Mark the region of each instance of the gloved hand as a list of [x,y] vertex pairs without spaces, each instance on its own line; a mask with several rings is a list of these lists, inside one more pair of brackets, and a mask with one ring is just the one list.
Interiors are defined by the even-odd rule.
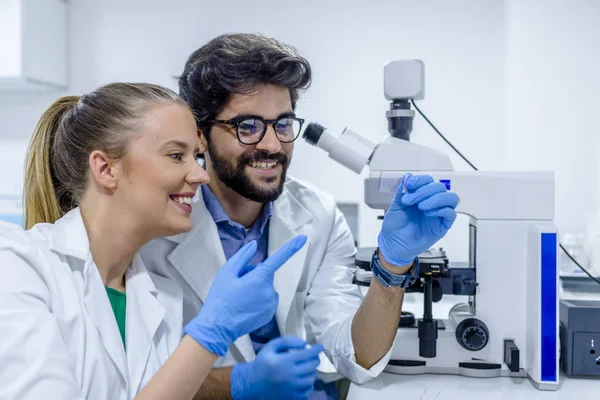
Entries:
[[403,184],[400,184],[392,203],[386,213],[378,239],[379,250],[387,262],[393,265],[402,266],[411,264],[419,254],[427,250],[445,235],[456,219],[457,215],[455,209],[459,200],[456,194],[447,190],[444,184],[434,181],[432,177],[427,175],[415,175],[407,178],[406,185],[407,192],[403,193]]
[[256,252],[257,246],[255,241],[251,241],[237,252],[219,269],[199,314],[185,326],[184,332],[195,340],[209,351],[220,356],[224,356],[231,345],[237,338],[253,331],[265,325],[272,319],[277,307],[279,297],[273,286],[274,273],[279,268],[305,244],[307,236],[301,235],[286,242],[278,251],[261,263],[252,268],[247,268],[248,264]]
[[302,400],[307,399],[313,391],[317,375],[316,369],[319,364],[319,354],[323,349],[322,345],[316,344],[309,349],[305,349],[307,342],[296,337],[284,336],[272,340],[265,345],[254,360],[248,363],[239,363],[234,365],[230,376],[231,388],[231,393],[234,400],[256,400],[269,399]]

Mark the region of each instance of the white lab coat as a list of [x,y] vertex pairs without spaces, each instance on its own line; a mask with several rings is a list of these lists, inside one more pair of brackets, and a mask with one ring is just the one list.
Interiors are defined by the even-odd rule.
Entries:
[[90,253],[88,238],[79,208],[75,208],[54,224],[39,224],[27,231],[15,225],[0,223],[0,399],[91,399],[112,400],[133,398],[157,371],[180,342],[182,333],[182,301],[180,288],[173,282],[149,273],[137,254],[126,276],[127,297],[126,308],[126,353],[105,288]]
[[[303,182],[288,177],[283,193],[275,203],[269,227],[268,253],[271,254],[291,238],[302,233],[308,236],[307,244],[282,267],[275,274],[274,285],[280,297],[276,317],[281,334],[306,338],[312,343],[318,342],[324,345],[327,358],[323,355],[318,376],[325,381],[332,381],[341,378],[340,374],[357,383],[364,383],[380,374],[389,361],[391,350],[376,364],[367,370],[356,363],[351,335],[352,318],[362,302],[359,288],[352,283],[355,270],[354,261],[355,248],[351,232],[341,212],[337,207],[332,197]],[[176,279],[183,291],[184,324],[194,317],[200,309],[217,271],[226,261],[216,225],[206,207],[200,190],[193,203],[192,212],[193,230],[185,234],[153,240],[141,249],[140,253],[148,269],[160,275]],[[238,362],[251,361],[255,355],[249,335],[245,335],[236,341],[224,358],[218,360],[216,366],[230,366]]]

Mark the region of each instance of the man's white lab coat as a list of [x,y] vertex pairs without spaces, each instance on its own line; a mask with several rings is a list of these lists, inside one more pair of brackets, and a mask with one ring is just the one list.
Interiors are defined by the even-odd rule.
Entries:
[[[308,236],[307,244],[282,267],[275,273],[274,284],[280,297],[275,319],[282,335],[293,335],[323,344],[327,358],[323,355],[318,377],[326,382],[338,379],[342,375],[357,383],[363,383],[379,375],[390,358],[391,350],[376,364],[367,370],[356,363],[351,335],[351,321],[362,301],[358,286],[352,284],[355,269],[354,262],[355,248],[351,232],[342,214],[331,197],[300,181],[288,177],[283,193],[274,203],[273,213],[269,225],[268,250],[269,256],[291,238],[302,233]],[[176,279],[183,291],[183,318],[185,323],[195,316],[200,310],[217,271],[226,261],[216,225],[206,207],[200,190],[193,203],[191,216],[194,227],[192,231],[184,234],[154,240],[142,248],[140,253],[148,269],[160,275]],[[216,366],[230,366],[238,362],[251,361],[255,355],[249,334],[237,340],[226,355],[218,360]]]

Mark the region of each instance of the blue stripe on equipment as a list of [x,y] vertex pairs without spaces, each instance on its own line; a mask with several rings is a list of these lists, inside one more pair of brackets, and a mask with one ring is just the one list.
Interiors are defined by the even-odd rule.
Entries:
[[557,291],[556,287],[557,283],[557,237],[556,233],[542,233],[541,242],[541,347],[541,380],[546,381],[557,382],[557,376],[556,370],[557,360],[557,356],[556,352],[557,340],[556,328],[557,324]]

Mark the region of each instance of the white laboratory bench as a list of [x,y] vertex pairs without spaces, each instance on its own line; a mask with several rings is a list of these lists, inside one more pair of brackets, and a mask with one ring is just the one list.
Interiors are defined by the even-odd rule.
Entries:
[[527,378],[509,378],[505,377],[489,378],[476,378],[448,375],[398,375],[385,372],[378,377],[363,385],[351,384],[346,400],[513,400],[586,400],[600,399],[600,378],[589,378],[573,379],[561,374],[559,390],[555,391],[538,391]]

